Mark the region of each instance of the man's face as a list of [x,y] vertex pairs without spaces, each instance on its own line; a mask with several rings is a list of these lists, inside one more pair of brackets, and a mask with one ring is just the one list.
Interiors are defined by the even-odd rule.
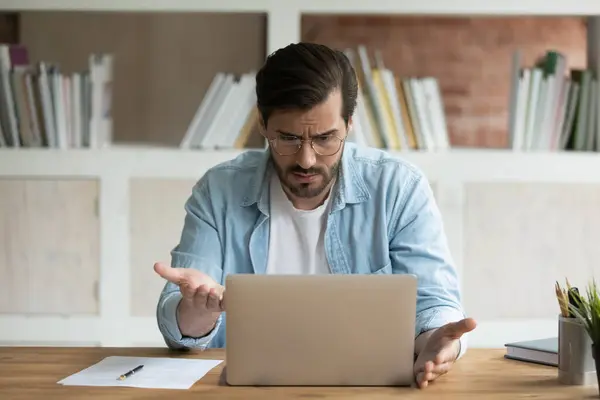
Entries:
[[[337,175],[343,150],[341,139],[346,137],[347,131],[343,118],[341,117],[342,99],[339,91],[334,91],[326,101],[310,110],[306,111],[279,111],[271,115],[264,133],[268,140],[276,139],[270,143],[270,150],[271,156],[281,182],[288,192],[297,198],[310,199],[320,195],[330,188],[330,184]],[[299,143],[303,144],[295,154],[290,154],[296,150]],[[312,138],[314,149],[309,143]]]

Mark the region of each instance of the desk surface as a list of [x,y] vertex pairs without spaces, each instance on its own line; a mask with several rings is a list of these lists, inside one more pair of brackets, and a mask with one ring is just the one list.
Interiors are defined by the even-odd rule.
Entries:
[[188,390],[165,390],[116,387],[89,387],[63,386],[56,383],[63,378],[91,365],[110,355],[125,355],[153,357],[213,358],[224,359],[224,352],[220,350],[185,352],[172,352],[166,349],[154,348],[68,348],[0,347],[0,399],[42,398],[79,399],[145,399],[173,397],[179,399],[207,399],[334,398],[354,399],[358,398],[379,399],[438,399],[442,394],[444,399],[460,399],[473,398],[490,400],[499,399],[533,398],[554,399],[586,399],[599,397],[597,386],[565,386],[558,383],[556,368],[503,359],[504,350],[492,350],[472,349],[456,364],[450,373],[438,379],[434,384],[423,390],[415,388],[357,387],[230,387],[225,384],[222,373],[225,362],[215,368]]

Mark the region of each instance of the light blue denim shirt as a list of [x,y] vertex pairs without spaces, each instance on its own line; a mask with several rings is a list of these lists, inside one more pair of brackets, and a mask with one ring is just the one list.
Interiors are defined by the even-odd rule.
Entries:
[[[359,147],[351,143],[345,143],[339,177],[332,193],[332,207],[328,217],[325,238],[326,255],[333,274],[415,274],[418,280],[416,326],[415,337],[423,332],[464,318],[457,275],[448,247],[441,216],[426,178],[420,170],[413,165],[377,149]],[[223,285],[227,274],[244,273],[265,274],[269,241],[269,177],[272,170],[267,150],[250,150],[229,161],[220,164],[207,171],[194,186],[191,195],[185,205],[186,215],[180,241],[171,253],[173,267],[195,268],[209,275]],[[177,286],[167,282],[160,296],[157,307],[157,323],[168,346],[172,348],[225,348],[225,319],[223,313],[212,332],[204,338],[183,337],[176,322],[176,308],[182,296]],[[462,336],[460,356],[466,351],[466,338]]]

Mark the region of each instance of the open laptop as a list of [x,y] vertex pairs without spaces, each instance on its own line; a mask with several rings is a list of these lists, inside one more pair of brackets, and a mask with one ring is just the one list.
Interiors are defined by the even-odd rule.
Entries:
[[415,275],[256,275],[234,274],[226,277],[226,381],[230,385],[275,386],[407,386],[414,382],[413,371],[417,281]]

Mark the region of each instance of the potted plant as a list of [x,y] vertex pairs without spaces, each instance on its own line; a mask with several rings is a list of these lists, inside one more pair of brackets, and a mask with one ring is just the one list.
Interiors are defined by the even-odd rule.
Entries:
[[585,296],[580,294],[576,291],[569,290],[569,303],[568,308],[571,314],[581,322],[590,338],[592,343],[591,349],[596,367],[596,374],[599,386],[600,388],[600,294],[595,279],[588,284]]

